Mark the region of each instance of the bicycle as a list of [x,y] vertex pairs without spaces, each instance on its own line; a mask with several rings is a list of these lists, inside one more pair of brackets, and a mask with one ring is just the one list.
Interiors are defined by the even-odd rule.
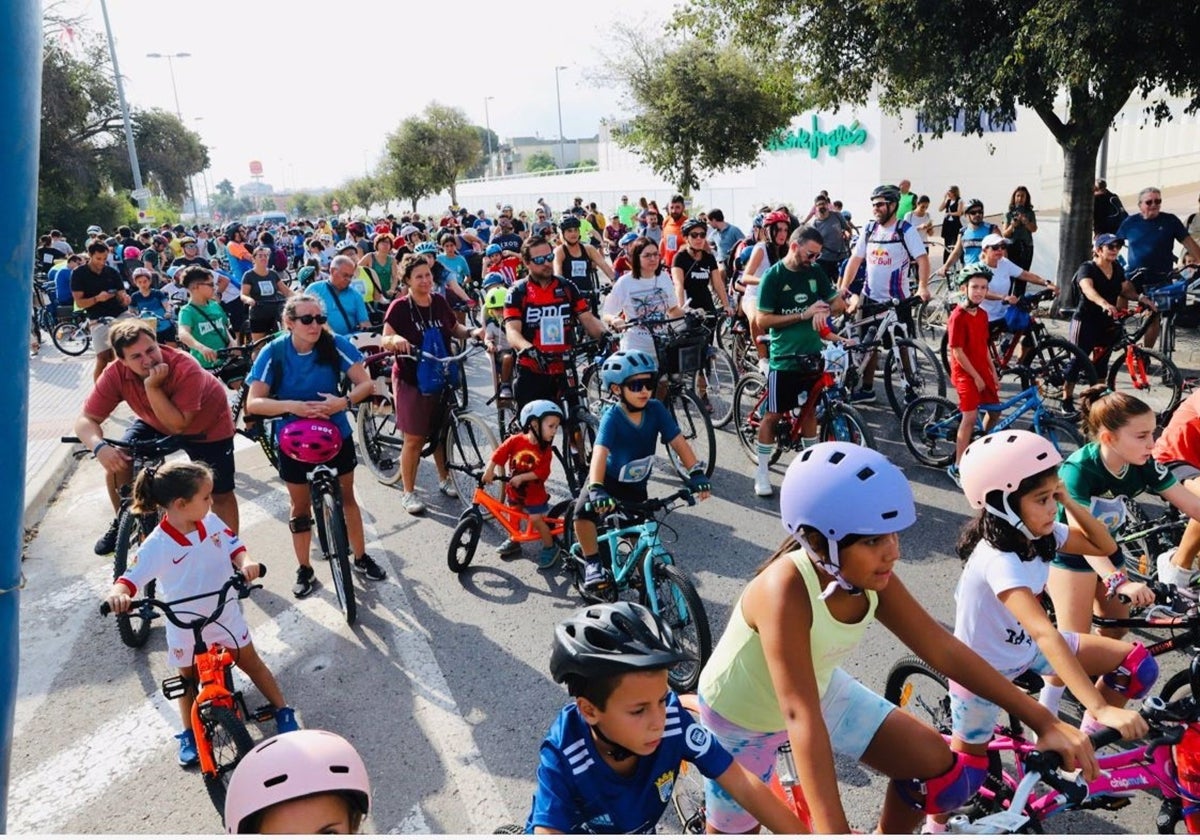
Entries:
[[[441,405],[437,419],[422,449],[422,458],[430,455],[440,446],[444,447],[446,465],[461,500],[471,499],[476,484],[470,473],[483,471],[497,444],[489,426],[483,419],[467,410],[460,401],[458,388],[444,387],[441,393]],[[403,436],[396,424],[394,397],[377,393],[361,405],[356,420],[359,444],[369,468],[381,483],[394,484],[400,479],[400,456],[403,446]],[[438,363],[446,370],[479,351],[484,345],[475,343],[456,355],[440,358],[417,348],[413,355],[397,354],[389,350],[367,356],[364,363],[372,376],[378,378],[386,368],[386,362],[398,356],[416,361],[423,358]]]
[[[944,397],[924,396],[910,403],[902,415],[900,426],[905,445],[916,460],[923,465],[943,468],[954,462],[958,430],[962,415],[956,404]],[[989,429],[991,433],[1005,431],[1024,417],[1035,433],[1050,440],[1064,457],[1085,445],[1086,440],[1077,428],[1058,415],[1046,409],[1044,399],[1038,384],[1032,384],[1002,403],[980,405],[972,440],[984,433],[984,413],[997,411],[1001,418]]]
[[[848,441],[874,449],[876,445],[873,434],[860,413],[847,402],[844,383],[848,368],[847,352],[835,346],[827,346],[821,353],[825,363],[823,372],[816,379],[802,404],[777,420],[775,444],[770,460],[773,465],[787,451],[798,452],[803,449],[802,429],[806,419],[816,412],[818,427],[818,439],[822,441]],[[758,432],[765,414],[768,396],[767,379],[757,372],[744,374],[734,393],[734,413],[737,420],[736,432],[747,456],[753,464],[758,462],[757,448]]]
[[719,315],[688,313],[684,319],[684,328],[655,345],[667,377],[680,376],[684,378],[683,384],[699,398],[701,407],[710,417],[711,426],[721,429],[730,422],[734,414],[732,396],[739,378],[738,369],[730,355],[714,337]]
[[1125,498],[1124,503],[1126,514],[1121,526],[1114,535],[1116,542],[1125,552],[1128,559],[1126,568],[1130,576],[1142,582],[1157,582],[1157,558],[1162,554],[1177,547],[1188,522],[1188,518],[1172,505],[1166,505],[1162,513],[1152,519],[1134,499]]
[[245,415],[246,425],[238,428],[238,422],[248,399],[249,385],[245,380],[252,366],[252,358],[262,346],[274,339],[274,334],[247,345],[236,345],[217,350],[218,365],[210,370],[235,394],[230,406],[231,413],[236,433],[256,442],[264,453],[273,468],[278,468],[278,454],[264,418],[253,415]]
[[[483,472],[472,472],[472,477],[478,482],[469,507],[461,514],[451,537],[447,552],[447,564],[450,571],[460,574],[470,565],[476,552],[485,518],[490,518],[501,526],[512,541],[519,543],[538,542],[541,538],[539,534],[530,524],[530,515],[517,508],[499,501],[485,490],[482,481]],[[564,500],[552,506],[545,521],[561,549],[564,535],[565,513],[574,500]]]
[[845,376],[844,385],[851,393],[860,389],[874,351],[884,351],[882,360],[885,395],[894,413],[899,417],[906,406],[919,396],[935,391],[939,397],[946,394],[946,377],[931,350],[909,337],[907,324],[911,318],[912,308],[922,300],[918,295],[902,300],[894,299],[885,303],[872,301],[873,312],[847,325],[859,332],[860,337],[850,349],[853,362]]
[[[1160,324],[1158,344],[1158,352],[1168,360],[1172,360],[1176,342],[1176,317],[1187,305],[1189,296],[1194,295],[1196,282],[1200,277],[1200,268],[1193,266],[1184,266],[1170,270],[1165,281],[1159,284],[1145,286],[1145,293],[1154,301]],[[1130,274],[1129,279],[1136,286],[1147,270],[1141,269]],[[1154,316],[1145,318],[1145,327],[1149,328]]]
[[325,462],[314,466],[306,475],[321,554],[329,564],[335,592],[339,607],[348,625],[352,626],[356,623],[357,612],[353,579],[351,575],[351,552],[348,541],[340,480],[336,471]]
[[1153,319],[1145,318],[1130,332],[1129,325],[1132,319],[1149,310],[1139,307],[1133,310],[1119,311],[1113,318],[1121,328],[1120,337],[1110,346],[1097,345],[1091,352],[1091,361],[1097,363],[1106,357],[1110,358],[1106,382],[1108,389],[1137,396],[1153,410],[1159,424],[1164,426],[1182,400],[1183,376],[1169,356],[1140,346],[1140,342],[1153,323]]
[[[693,691],[698,683],[701,669],[712,652],[711,632],[703,604],[693,584],[675,564],[674,557],[664,547],[660,534],[665,516],[678,507],[675,502],[682,500],[688,507],[695,504],[695,497],[686,487],[665,498],[638,502],[618,501],[616,511],[605,518],[605,526],[597,533],[601,554],[608,559],[614,583],[601,597],[591,594],[584,588],[585,562],[580,544],[574,541],[566,553],[567,569],[577,593],[588,603],[632,597],[663,619],[688,658],[670,669],[668,677],[671,688],[677,692]],[[573,534],[573,507],[567,506],[563,532]]]
[[[221,615],[231,590],[236,590],[238,600],[248,597],[263,586],[246,582],[240,573],[234,573],[219,590],[169,602],[158,601],[149,591],[145,597],[131,602],[131,610],[159,610],[168,621],[179,628],[192,631],[194,637],[193,662],[198,682],[198,691],[192,706],[190,725],[196,744],[202,778],[213,805],[223,815],[227,787],[231,776],[240,761],[255,745],[243,721],[247,719],[262,722],[273,719],[275,708],[267,703],[250,714],[242,692],[233,688],[232,669],[237,660],[237,650],[232,651],[217,643],[206,645],[203,639],[203,629]],[[179,605],[216,595],[219,601],[208,616],[183,611],[197,618],[185,621],[174,608]],[[187,681],[180,673],[162,680],[160,689],[167,700],[183,698],[188,689]],[[100,616],[108,616],[111,611],[108,602],[100,602]],[[260,578],[266,574],[267,568],[260,563]]]

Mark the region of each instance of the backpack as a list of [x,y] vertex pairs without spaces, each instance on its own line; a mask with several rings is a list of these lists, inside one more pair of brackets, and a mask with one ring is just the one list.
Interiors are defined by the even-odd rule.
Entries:
[[288,257],[286,251],[280,247],[274,246],[271,252],[271,268],[278,272],[285,272],[288,267]]
[[[421,394],[428,396],[440,394],[444,388],[457,382],[457,365],[451,365],[448,370],[440,363],[424,356],[417,362],[416,375],[418,388]],[[440,329],[435,327],[423,329],[422,352],[438,357],[444,357],[448,354]]]
[[1111,225],[1114,231],[1118,229],[1120,225],[1129,215],[1125,209],[1120,199],[1116,194],[1112,194],[1109,199],[1112,210],[1110,217],[1111,221]]
[[911,263],[915,259],[907,244],[904,234],[913,227],[906,220],[899,220],[890,239],[884,240],[875,240],[871,238],[873,233],[878,227],[878,221],[868,222],[863,233],[868,244],[901,244]]

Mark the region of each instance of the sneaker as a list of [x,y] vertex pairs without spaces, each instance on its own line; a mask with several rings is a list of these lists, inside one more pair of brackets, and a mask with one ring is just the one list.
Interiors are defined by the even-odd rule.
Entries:
[[588,593],[599,594],[610,588],[611,584],[610,575],[601,562],[597,560],[586,564],[585,568],[584,587]]
[[849,403],[871,404],[875,403],[877,398],[873,388],[864,388],[852,392],[849,397]]
[[316,587],[316,579],[314,569],[310,566],[301,565],[298,569],[295,583],[292,590],[295,597],[301,599],[308,597]]
[[174,736],[179,742],[178,755],[178,762],[181,767],[190,767],[199,763],[198,752],[193,732],[189,729]]
[[114,518],[104,535],[98,539],[94,546],[94,553],[101,556],[113,553],[115,551],[117,536],[119,525],[119,518]]
[[354,561],[354,570],[370,581],[381,581],[387,579],[387,574],[369,555],[365,553]]
[[497,549],[498,555],[502,558],[510,558],[520,553],[521,549],[520,544],[511,538],[507,538]]
[[499,390],[498,398],[502,400],[511,400],[513,397],[513,392],[510,384],[502,384]]
[[438,488],[441,493],[451,498],[458,498],[459,494],[453,482],[452,478],[448,477],[438,483]]
[[1197,598],[1194,580],[1197,574],[1191,570],[1178,567],[1172,561],[1176,549],[1171,549],[1160,554],[1157,559],[1157,577],[1160,582],[1174,586],[1179,594],[1193,600]]
[[406,512],[411,515],[418,516],[423,515],[426,511],[426,507],[424,503],[417,498],[415,492],[407,492],[402,495],[401,503]]
[[1063,414],[1070,418],[1074,418],[1077,417],[1078,413],[1072,398],[1063,398],[1061,401],[1061,410]]
[[754,489],[757,496],[765,498],[773,496],[773,491],[770,480],[769,474],[764,474],[758,471],[755,478]]
[[296,718],[296,714],[293,708],[285,706],[277,709],[274,714],[275,721],[277,730],[277,734],[282,734],[297,731],[301,728]]
[[769,373],[769,360],[765,358],[760,358],[757,363],[758,370],[765,378]]
[[945,469],[947,474],[955,484],[957,486],[961,489],[961,477],[958,465],[952,464]]
[[543,546],[540,551],[537,567],[540,570],[547,570],[553,567],[557,562],[559,558],[559,550],[557,546]]

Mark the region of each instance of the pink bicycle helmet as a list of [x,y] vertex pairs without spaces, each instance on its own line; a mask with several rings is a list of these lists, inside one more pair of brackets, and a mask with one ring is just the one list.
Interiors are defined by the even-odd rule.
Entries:
[[[1010,430],[987,435],[971,443],[963,455],[959,467],[962,490],[973,509],[984,509],[1009,523],[1027,536],[1031,536],[1019,515],[1009,503],[1010,495],[1025,479],[1058,465],[1063,461],[1062,456],[1051,442],[1030,431]],[[999,507],[987,498],[995,491],[1000,492]]]
[[225,802],[224,821],[227,834],[242,834],[245,822],[265,809],[290,800],[321,793],[338,793],[349,797],[364,816],[370,810],[370,782],[364,763],[355,748],[341,736],[327,731],[306,729],[275,736],[255,746],[239,763],[230,779]]
[[123,252],[123,260],[135,260],[141,257],[141,250],[135,246],[125,246]]
[[308,464],[321,464],[327,462],[337,455],[343,445],[343,437],[337,426],[328,420],[299,418],[289,422],[279,431],[279,446],[281,453],[294,460]]

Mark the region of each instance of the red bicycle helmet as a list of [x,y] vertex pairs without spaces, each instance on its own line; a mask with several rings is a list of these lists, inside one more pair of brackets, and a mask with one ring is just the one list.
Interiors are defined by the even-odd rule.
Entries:
[[791,226],[791,219],[789,215],[782,211],[776,210],[766,215],[763,220],[763,227],[770,228],[776,224],[781,222]]
[[299,418],[289,422],[279,431],[279,446],[281,453],[294,460],[313,465],[325,463],[337,455],[343,444],[343,437],[337,426],[328,420]]

